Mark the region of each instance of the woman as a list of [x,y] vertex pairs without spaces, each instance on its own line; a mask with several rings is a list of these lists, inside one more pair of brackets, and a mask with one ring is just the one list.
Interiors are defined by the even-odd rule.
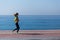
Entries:
[[14,19],[16,27],[13,31],[17,30],[17,34],[18,33],[20,28],[18,23],[19,21],[18,15],[19,15],[18,13],[14,14],[15,18],[16,19]]

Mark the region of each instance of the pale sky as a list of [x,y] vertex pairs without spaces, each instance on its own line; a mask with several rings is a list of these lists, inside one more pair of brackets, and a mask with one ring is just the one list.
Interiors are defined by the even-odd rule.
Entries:
[[21,15],[60,15],[60,0],[0,0],[0,15],[12,15],[17,12]]

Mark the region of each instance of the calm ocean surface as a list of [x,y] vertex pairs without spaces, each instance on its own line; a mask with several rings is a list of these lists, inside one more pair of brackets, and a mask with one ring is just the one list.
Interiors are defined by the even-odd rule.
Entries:
[[[60,30],[60,15],[22,15],[20,16],[19,17],[20,20],[19,25],[21,30]],[[15,28],[14,17],[15,16],[7,15],[0,15],[0,30],[11,30]]]

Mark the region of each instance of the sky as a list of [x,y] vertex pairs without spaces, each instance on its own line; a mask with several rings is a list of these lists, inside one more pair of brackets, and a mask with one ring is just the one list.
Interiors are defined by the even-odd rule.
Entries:
[[60,15],[60,0],[0,0],[0,15],[12,15],[17,12],[21,15]]

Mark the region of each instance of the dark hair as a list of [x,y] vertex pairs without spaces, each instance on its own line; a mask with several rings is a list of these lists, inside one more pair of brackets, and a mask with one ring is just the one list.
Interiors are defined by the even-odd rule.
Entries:
[[16,15],[19,15],[17,12]]
[[16,16],[20,14],[16,13],[13,15]]

